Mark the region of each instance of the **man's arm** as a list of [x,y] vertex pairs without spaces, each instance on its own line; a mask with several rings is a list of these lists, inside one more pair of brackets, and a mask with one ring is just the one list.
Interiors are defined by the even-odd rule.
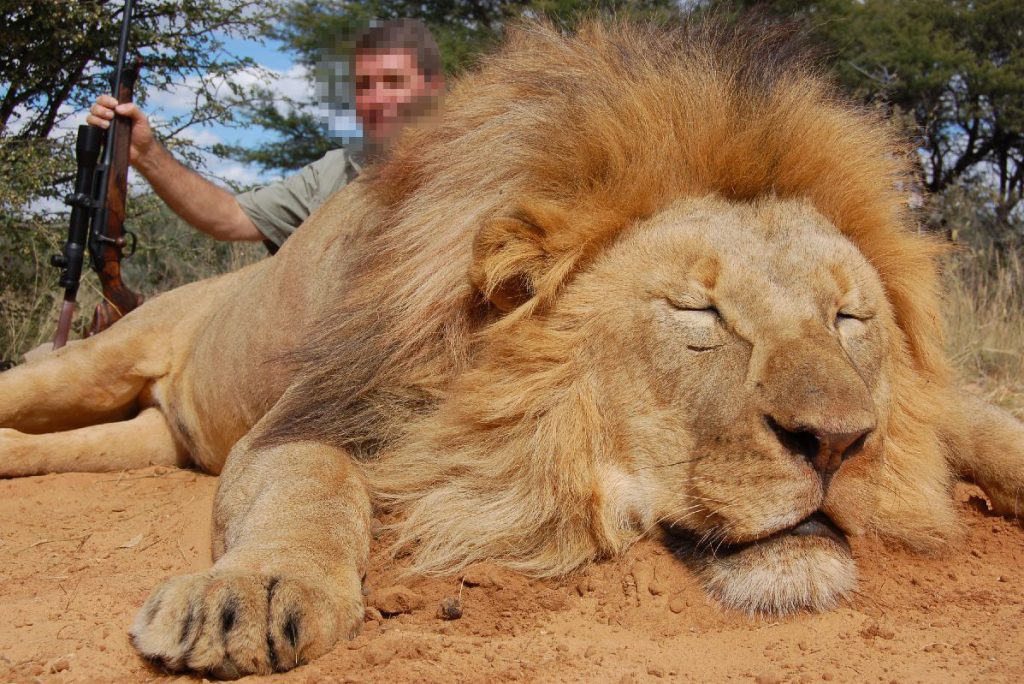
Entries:
[[130,155],[130,162],[146,179],[160,198],[179,216],[191,225],[219,240],[244,241],[256,241],[265,239],[231,193],[209,181],[176,160],[171,153],[156,140],[146,115],[134,104],[119,105],[112,96],[101,96],[90,110],[87,123],[104,129],[108,128],[116,110],[117,114],[130,117],[133,121]]
[[328,152],[320,159],[307,165],[297,172],[283,179],[237,195],[236,200],[260,231],[274,244],[280,245],[315,211],[333,194],[355,177],[359,170],[343,150],[337,149]]

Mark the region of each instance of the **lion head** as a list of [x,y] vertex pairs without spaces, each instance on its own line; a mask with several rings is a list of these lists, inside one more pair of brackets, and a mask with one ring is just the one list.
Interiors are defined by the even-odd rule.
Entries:
[[917,233],[906,205],[910,185],[903,150],[877,115],[846,105],[792,49],[792,37],[766,28],[724,30],[697,24],[671,31],[594,23],[571,36],[535,23],[513,31],[506,48],[455,87],[439,125],[406,133],[390,157],[357,185],[377,207],[351,274],[337,294],[338,308],[298,359],[304,381],[280,424],[264,441],[300,436],[328,440],[369,457],[365,470],[380,503],[399,511],[399,547],[410,547],[416,569],[433,573],[487,558],[536,575],[563,573],[625,549],[642,535],[663,529],[693,560],[710,590],[732,607],[770,612],[829,607],[855,584],[855,568],[845,537],[870,532],[926,549],[957,532],[948,491],[952,480],[937,419],[947,408],[949,386],[939,333],[935,243]]
[[891,407],[894,366],[902,338],[878,274],[859,250],[805,201],[769,199],[741,204],[707,198],[679,202],[636,228],[613,245],[559,299],[548,319],[557,327],[585,331],[573,344],[605,425],[616,445],[599,466],[600,496],[611,519],[629,520],[634,529],[664,528],[698,566],[710,588],[728,604],[748,610],[783,611],[802,606],[825,608],[853,586],[855,573],[845,535],[869,530],[880,503],[878,483],[886,479],[884,451]]

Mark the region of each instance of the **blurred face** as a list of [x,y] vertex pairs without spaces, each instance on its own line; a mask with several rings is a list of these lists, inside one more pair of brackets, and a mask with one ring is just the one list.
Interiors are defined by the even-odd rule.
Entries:
[[356,54],[354,63],[355,79],[355,100],[356,112],[368,141],[374,145],[385,145],[415,116],[422,112],[425,102],[440,94],[443,88],[443,80],[440,75],[428,80],[417,67],[415,53],[411,51],[381,51],[374,50]]

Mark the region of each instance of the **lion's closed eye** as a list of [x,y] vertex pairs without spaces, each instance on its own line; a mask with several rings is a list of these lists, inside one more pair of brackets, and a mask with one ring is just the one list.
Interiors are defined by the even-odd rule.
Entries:
[[834,326],[842,335],[851,336],[858,335],[865,332],[869,323],[874,316],[871,312],[865,310],[841,308],[835,315]]
[[667,305],[672,323],[678,329],[690,351],[708,351],[723,346],[727,340],[722,324],[722,315],[716,307],[703,301],[666,297],[664,300]]

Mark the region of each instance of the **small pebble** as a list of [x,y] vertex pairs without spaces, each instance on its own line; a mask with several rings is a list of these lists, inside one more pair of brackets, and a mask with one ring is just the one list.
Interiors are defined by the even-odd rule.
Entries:
[[460,600],[456,597],[450,597],[443,600],[440,605],[438,614],[441,619],[448,620],[453,620],[460,619],[463,615],[463,608]]
[[52,662],[49,666],[50,673],[58,673],[70,669],[70,663],[67,657],[61,657]]
[[550,590],[541,593],[537,598],[538,604],[544,609],[552,611],[558,611],[562,610],[566,607],[567,601],[566,597],[563,592],[555,590]]
[[471,587],[494,588],[501,588],[501,584],[496,578],[492,568],[485,564],[477,564],[471,566],[465,570],[461,578],[462,582],[467,586]]
[[423,607],[424,601],[422,596],[404,586],[399,585],[375,591],[371,597],[371,605],[385,615],[394,615],[411,612]]
[[875,637],[879,637],[883,639],[893,639],[895,635],[894,631],[888,628],[881,626],[876,621],[870,621],[860,632],[861,636],[867,639]]

